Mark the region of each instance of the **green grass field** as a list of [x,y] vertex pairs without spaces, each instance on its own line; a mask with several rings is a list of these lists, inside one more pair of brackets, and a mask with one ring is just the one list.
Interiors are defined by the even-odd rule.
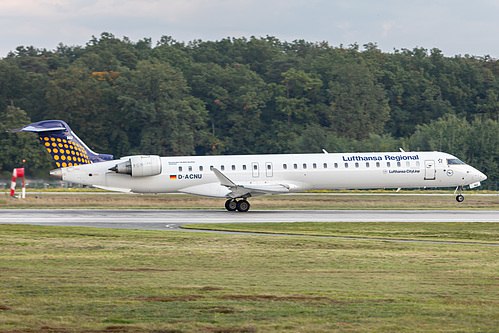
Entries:
[[[209,225],[210,228],[259,232],[327,236],[331,238],[310,237],[221,234],[197,232],[132,230],[14,225],[0,225],[0,332],[314,332],[496,332],[499,325],[499,245],[499,223],[280,223],[276,224],[237,224]],[[133,203],[142,208],[151,199],[147,208],[174,206],[187,202],[184,196],[76,196],[53,195],[25,201],[7,198],[4,208],[32,208],[95,207],[124,207]],[[309,205],[314,198],[293,196],[292,200],[279,201],[274,197],[255,198],[252,205],[275,209],[287,205]],[[346,204],[350,208],[365,208],[367,198],[354,196],[320,197],[319,206],[328,207]],[[399,208],[411,201],[404,197],[400,198],[373,196],[367,206],[373,208],[389,206]],[[497,209],[497,197],[467,197],[469,209]],[[455,242],[464,244],[394,242],[378,239],[396,239]],[[186,205],[203,208],[221,202],[213,199],[203,199]],[[449,196],[432,198],[437,202],[448,200],[448,205],[459,205]],[[411,197],[417,207],[427,198]],[[354,237],[374,239],[347,239],[334,237]]]
[[[499,195],[482,196],[465,193],[466,200],[460,204],[456,202],[451,192],[445,195],[406,195],[389,192],[384,195],[365,193],[361,195],[351,195],[339,193],[335,195],[320,194],[314,195],[299,195],[266,196],[250,198],[252,209],[403,209],[464,209],[499,210]],[[23,209],[29,208],[38,209],[83,208],[114,209],[126,208],[145,209],[224,209],[224,199],[208,198],[189,195],[177,195],[161,194],[155,195],[123,194],[96,192],[84,192],[80,194],[69,193],[37,192],[29,192],[26,199],[12,199],[7,192],[0,193],[0,208]]]
[[[326,238],[232,235],[162,231],[151,231],[10,225],[1,225],[0,256],[0,332],[264,332],[275,331],[304,332],[351,331],[364,332],[405,332],[424,331],[447,332],[495,332],[499,324],[499,246],[402,243]],[[475,234],[495,233],[483,223],[468,228],[478,229]],[[450,223],[448,232],[455,235],[461,233],[462,225]],[[353,229],[359,229],[358,223],[353,223]]]
[[185,225],[181,228],[189,229],[257,233],[317,236],[343,238],[360,238],[384,240],[407,240],[436,242],[480,244],[499,245],[499,225],[495,223],[465,223],[459,222],[453,223],[431,222],[337,222],[294,222],[292,223],[227,223],[193,224]]

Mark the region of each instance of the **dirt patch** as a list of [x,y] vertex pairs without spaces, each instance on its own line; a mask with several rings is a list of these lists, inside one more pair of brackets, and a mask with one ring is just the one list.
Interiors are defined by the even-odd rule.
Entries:
[[0,267],[0,271],[8,272],[9,271],[17,271],[21,269],[16,268]]
[[289,296],[263,295],[227,295],[225,296],[220,296],[221,299],[229,300],[242,301],[276,301],[299,302],[320,302],[334,304],[341,304],[364,303],[391,303],[395,301],[393,299],[379,300],[362,300],[342,301],[334,299],[328,297],[318,296],[299,295]]
[[215,313],[228,314],[239,313],[244,312],[233,307],[225,306],[212,306],[210,307],[205,307],[201,308],[201,312],[208,313]]
[[[319,302],[333,304],[345,304],[368,303],[391,303],[395,301],[393,299],[373,300],[355,300],[347,301],[337,300],[332,298],[320,296],[297,295],[289,296],[263,295],[225,295],[216,297],[223,300],[236,301],[261,302],[265,301],[282,302]],[[199,295],[186,295],[182,296],[172,296],[168,297],[152,296],[132,298],[127,298],[127,300],[143,301],[148,302],[186,302],[197,301],[205,298],[205,296]],[[213,307],[213,312],[233,311],[233,310],[223,307]]]
[[185,302],[196,301],[200,299],[204,298],[204,296],[198,295],[185,295],[183,296],[178,296],[162,297],[156,296],[140,297],[129,299],[127,300],[132,300],[150,302]]
[[230,327],[228,328],[206,328],[203,330],[207,332],[222,333],[250,333],[257,332],[256,328],[250,327]]
[[140,268],[135,269],[127,268],[109,268],[110,271],[125,271],[144,272],[163,272],[178,271],[174,269],[158,269]]
[[326,297],[299,295],[295,296],[287,296],[265,295],[226,295],[224,296],[220,296],[220,298],[225,300],[246,301],[277,301],[306,302],[310,301],[334,303],[341,304],[346,302],[336,300]]
[[209,286],[204,286],[206,287],[203,287],[199,290],[204,291],[215,291],[222,290],[222,288]]
[[10,308],[9,306],[0,304],[0,311],[9,310],[11,310],[11,306]]

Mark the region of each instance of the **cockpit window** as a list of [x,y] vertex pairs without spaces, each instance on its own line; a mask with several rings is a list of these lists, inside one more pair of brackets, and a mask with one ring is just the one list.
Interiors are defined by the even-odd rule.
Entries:
[[465,163],[458,159],[447,159],[447,164],[450,165],[464,165]]

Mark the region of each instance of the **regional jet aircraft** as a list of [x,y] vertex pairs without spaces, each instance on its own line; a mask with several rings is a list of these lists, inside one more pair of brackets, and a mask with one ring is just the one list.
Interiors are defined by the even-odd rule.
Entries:
[[331,153],[311,154],[283,154],[216,156],[181,156],[163,157],[152,155],[129,156],[114,160],[112,155],[97,154],[84,144],[65,122],[58,120],[49,120],[35,123],[11,131],[37,132],[42,143],[53,158],[58,168],[51,171],[51,175],[62,180],[108,190],[135,193],[184,193],[203,196],[226,198],[225,207],[228,211],[246,212],[251,207],[248,198],[261,195],[273,195],[299,192],[309,190],[442,187],[456,187],[456,201],[461,202],[465,199],[461,193],[464,186],[476,187],[487,178],[484,174],[453,156],[442,152]]

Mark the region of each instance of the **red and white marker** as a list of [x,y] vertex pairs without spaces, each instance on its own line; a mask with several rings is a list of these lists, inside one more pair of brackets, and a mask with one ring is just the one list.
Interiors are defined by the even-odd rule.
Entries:
[[25,185],[24,168],[15,168],[13,171],[13,173],[11,185],[11,190],[10,194],[13,198],[15,193],[16,182],[17,178],[23,177],[22,178],[22,196],[21,196],[24,200],[25,196]]

